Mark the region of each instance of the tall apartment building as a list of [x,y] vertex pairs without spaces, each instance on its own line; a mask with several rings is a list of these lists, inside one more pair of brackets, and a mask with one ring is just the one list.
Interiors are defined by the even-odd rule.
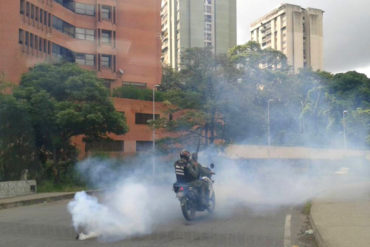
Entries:
[[123,83],[150,87],[159,83],[161,79],[161,42],[159,37],[160,31],[160,14],[161,0],[21,0],[0,0],[0,72],[4,73],[7,79],[16,83],[19,81],[21,74],[27,71],[29,67],[37,63],[63,58],[68,61],[75,62],[84,68],[97,71],[99,77],[104,79],[110,88],[120,87]]
[[[61,59],[78,63],[82,68],[97,71],[97,76],[105,80],[106,86],[112,89],[124,85],[133,85],[151,88],[161,82],[161,42],[160,38],[161,26],[160,20],[161,0],[0,0],[0,73],[5,74],[5,79],[18,84],[22,74],[35,64],[45,62],[51,62]],[[133,153],[151,148],[152,142],[152,131],[147,125],[147,120],[152,118],[152,101],[144,101],[112,98],[116,110],[125,114],[130,131],[122,136],[111,135],[114,141],[84,144],[81,137],[77,137],[73,140],[82,153],[94,151],[101,151],[113,153],[119,155]],[[162,105],[157,104],[157,117],[163,116]]]
[[174,68],[179,68],[181,64],[181,53],[188,48],[197,47],[211,47],[216,54],[225,53],[232,47],[236,45],[236,0],[163,0],[161,10],[162,32],[162,62]]
[[262,49],[271,48],[281,51],[287,56],[289,65],[293,66],[295,72],[304,67],[310,67],[314,70],[323,70],[323,11],[319,9],[309,8],[305,9],[299,6],[290,4],[282,4],[281,6],[259,19],[252,23],[250,28],[251,32],[251,40],[259,42],[261,45]]

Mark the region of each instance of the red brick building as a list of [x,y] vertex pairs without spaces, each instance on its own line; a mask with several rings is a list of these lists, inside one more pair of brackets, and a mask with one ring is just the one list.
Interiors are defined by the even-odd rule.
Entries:
[[[113,141],[84,144],[81,135],[73,140],[80,151],[80,157],[82,158],[91,152],[108,152],[114,156],[119,156],[123,154],[133,154],[137,152],[150,151],[152,150],[152,140],[153,134],[152,129],[147,126],[147,121],[153,119],[152,101],[147,101],[118,98],[113,98],[113,102],[117,111],[124,114],[130,131],[124,135],[118,135],[109,134]],[[167,118],[168,114],[166,111],[166,106],[161,103],[156,103],[155,118]],[[174,136],[174,134],[164,132],[163,130],[156,130],[156,139],[162,138],[168,136]]]
[[[5,80],[18,84],[22,74],[35,64],[45,62],[52,62],[61,59],[76,63],[84,68],[97,71],[98,77],[104,79],[106,86],[111,89],[127,85],[151,88],[161,82],[161,46],[160,35],[161,27],[160,16],[161,0],[0,0],[0,73],[5,74]],[[77,140],[78,145],[82,152],[110,148],[108,151],[130,153],[147,149],[152,142],[152,130],[144,124],[152,115],[152,102],[122,99],[113,99],[116,109],[125,114],[130,130],[125,136],[114,136],[115,141],[110,143],[98,143],[87,145]],[[159,112],[162,106],[158,105]]]
[[151,87],[161,82],[161,77],[160,8],[161,0],[1,0],[0,5],[0,72],[4,73],[7,80],[17,83],[22,73],[26,72],[28,68],[39,62],[50,61],[62,58],[79,64],[86,69],[96,70],[99,77],[105,79],[107,86],[113,88],[128,84]]

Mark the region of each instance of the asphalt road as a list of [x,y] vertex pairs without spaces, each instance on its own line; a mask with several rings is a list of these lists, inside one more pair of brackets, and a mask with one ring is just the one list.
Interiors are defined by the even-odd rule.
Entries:
[[61,246],[65,247],[80,246],[114,246],[157,247],[216,246],[271,247],[290,247],[294,246],[305,247],[311,247],[316,246],[310,236],[300,234],[309,228],[306,220],[306,216],[302,214],[300,208],[282,208],[272,211],[261,213],[253,212],[246,208],[235,210],[231,216],[205,215],[200,215],[196,221],[189,223],[184,220],[178,207],[178,217],[164,225],[156,226],[152,234],[114,242],[102,242],[97,239],[91,239],[83,241],[74,240],[76,235],[71,225],[71,218],[66,208],[68,201],[60,201],[58,202],[0,210],[0,246],[17,247]]

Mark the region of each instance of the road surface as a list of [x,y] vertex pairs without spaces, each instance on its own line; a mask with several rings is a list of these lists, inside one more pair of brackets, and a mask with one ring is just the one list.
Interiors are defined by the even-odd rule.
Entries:
[[246,208],[240,208],[228,216],[220,216],[216,214],[212,216],[202,215],[194,222],[189,223],[184,220],[178,207],[178,217],[164,225],[156,226],[152,234],[114,242],[104,242],[94,239],[79,241],[75,240],[76,235],[71,224],[71,218],[66,207],[68,201],[57,202],[0,210],[0,246],[15,247],[28,247],[51,246],[59,247],[86,246],[96,246],[159,247],[215,246],[272,247],[290,247],[294,246],[305,247],[315,247],[311,236],[301,233],[309,228],[306,216],[301,213],[301,209],[287,207],[268,212],[260,213],[253,212]]

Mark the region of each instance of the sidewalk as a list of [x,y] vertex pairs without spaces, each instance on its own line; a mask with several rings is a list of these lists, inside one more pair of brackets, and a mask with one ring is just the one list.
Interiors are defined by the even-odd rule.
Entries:
[[314,200],[312,204],[311,213],[310,217],[315,236],[318,243],[319,247],[370,247],[370,183],[363,184],[339,189],[321,198]]
[[40,203],[56,201],[61,200],[70,199],[74,197],[75,192],[56,192],[54,193],[38,193],[29,195],[6,198],[0,199],[0,210],[3,209],[22,206],[30,205]]

